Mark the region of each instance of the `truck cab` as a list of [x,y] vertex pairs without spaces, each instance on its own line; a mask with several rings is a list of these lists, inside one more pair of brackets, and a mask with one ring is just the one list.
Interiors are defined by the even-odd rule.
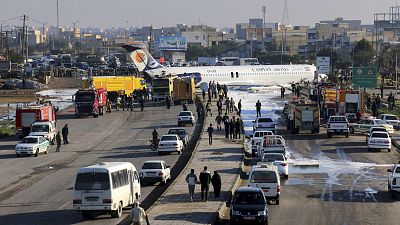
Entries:
[[104,89],[79,89],[74,96],[75,106],[75,113],[76,117],[85,116],[90,116],[97,117],[104,114],[104,109],[107,101],[106,92]]
[[35,121],[32,125],[31,131],[29,134],[29,136],[41,136],[47,139],[50,143],[50,144],[54,145],[55,141],[56,133],[57,131],[55,121]]
[[392,166],[392,168],[387,170],[388,173],[389,171],[388,180],[388,190],[391,194],[393,199],[395,199],[397,195],[400,191],[400,164],[396,164]]

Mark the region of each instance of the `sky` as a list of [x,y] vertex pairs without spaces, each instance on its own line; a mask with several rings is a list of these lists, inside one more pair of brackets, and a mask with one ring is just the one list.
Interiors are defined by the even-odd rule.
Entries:
[[[234,27],[236,23],[247,23],[249,18],[262,18],[262,6],[267,6],[266,22],[282,22],[284,7],[284,0],[162,0],[59,0],[60,25],[72,27],[72,22],[79,21],[76,27],[96,27],[101,28],[143,26],[152,25],[157,28],[168,26],[174,26],[180,22],[188,25],[203,24],[221,28],[226,27]],[[289,23],[293,25],[313,25],[321,20],[330,20],[340,17],[347,19],[361,19],[363,24],[373,24],[373,13],[389,13],[389,7],[397,4],[397,0],[288,0]],[[18,19],[5,22],[1,21],[20,16],[24,14],[36,20],[56,25],[56,0],[1,0],[0,15],[0,23],[7,24],[23,24]],[[30,20],[29,25],[41,25],[36,22]]]

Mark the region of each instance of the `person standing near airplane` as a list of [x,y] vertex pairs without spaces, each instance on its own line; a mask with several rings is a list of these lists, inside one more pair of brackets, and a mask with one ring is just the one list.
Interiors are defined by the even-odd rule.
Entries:
[[256,108],[257,113],[257,117],[261,117],[261,105],[260,100],[258,100],[255,106]]

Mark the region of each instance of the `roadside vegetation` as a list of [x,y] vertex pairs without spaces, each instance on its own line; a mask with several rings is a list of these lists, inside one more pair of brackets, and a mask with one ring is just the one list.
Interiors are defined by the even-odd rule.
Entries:
[[0,122],[0,137],[5,137],[15,135],[15,124],[16,123],[7,121],[4,121]]

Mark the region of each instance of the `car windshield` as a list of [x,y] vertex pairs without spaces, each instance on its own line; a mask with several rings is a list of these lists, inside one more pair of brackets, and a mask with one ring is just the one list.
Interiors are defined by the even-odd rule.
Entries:
[[277,181],[277,177],[275,172],[273,171],[254,171],[251,176],[250,181],[252,183],[276,183]]
[[31,132],[49,132],[49,125],[33,125],[32,130],[31,128]]
[[155,162],[153,163],[144,163],[142,169],[162,169],[161,163]]
[[264,123],[273,122],[271,118],[259,118],[258,121],[260,123]]
[[339,116],[334,116],[336,117],[330,117],[329,122],[347,122],[347,118],[343,116],[337,117]]
[[386,132],[386,129],[384,128],[373,128],[371,131],[371,133],[376,131],[385,132]]
[[33,138],[25,137],[27,138],[23,138],[21,141],[21,143],[38,143],[38,138]]
[[178,139],[174,136],[163,136],[161,139],[161,141],[175,141]]
[[109,175],[108,173],[90,172],[86,172],[88,173],[78,173],[76,180],[75,186],[75,190],[109,190],[110,188]]
[[372,137],[379,138],[388,138],[388,134],[386,133],[374,133],[373,132]]
[[181,129],[173,129],[169,130],[168,134],[172,134],[183,135],[186,133],[185,130]]
[[282,154],[265,154],[264,157],[264,161],[284,161],[284,158]]
[[265,204],[265,200],[262,193],[260,192],[237,192],[234,197],[233,199],[233,203],[236,204]]
[[396,120],[396,121],[399,119],[395,116],[386,116],[386,120]]
[[180,112],[179,116],[191,116],[191,112]]

